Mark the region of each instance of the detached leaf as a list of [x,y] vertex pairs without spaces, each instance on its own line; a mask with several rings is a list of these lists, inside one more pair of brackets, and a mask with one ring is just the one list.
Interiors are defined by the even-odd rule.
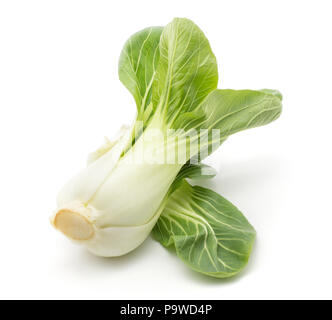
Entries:
[[197,186],[192,186],[184,180],[175,192],[171,195],[166,204],[165,208],[153,230],[154,238],[160,242],[164,247],[174,247],[178,256],[190,267],[196,271],[213,277],[222,278],[226,278],[235,275],[244,268],[248,261],[251,252],[255,237],[255,231],[239,210],[227,200],[211,190]]

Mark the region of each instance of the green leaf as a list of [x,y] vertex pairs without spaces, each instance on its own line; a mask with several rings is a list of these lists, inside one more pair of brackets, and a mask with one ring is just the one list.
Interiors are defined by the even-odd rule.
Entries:
[[[202,103],[197,113],[196,121],[192,120],[188,122],[186,113],[177,119],[177,125],[184,128],[184,130],[196,130],[200,138],[200,143],[198,159],[200,161],[210,154],[231,135],[242,130],[248,129],[265,125],[275,120],[280,116],[282,108],[281,99],[281,95],[278,91],[265,89],[260,91],[248,90],[232,90],[228,89],[224,90],[217,89],[212,92]],[[192,114],[190,117],[195,118]]]
[[174,123],[178,116],[184,113],[189,113],[195,110],[208,94],[217,87],[218,77],[217,63],[208,41],[201,30],[191,20],[180,18],[176,18],[164,28],[160,40],[160,57],[153,85],[153,107],[160,111],[165,122],[169,128],[175,128]]
[[171,195],[166,204],[165,208],[153,230],[153,237],[166,247],[174,247],[177,255],[190,267],[196,271],[213,277],[222,278],[226,278],[234,275],[244,268],[248,261],[251,252],[255,237],[255,231],[239,210],[227,200],[211,190],[197,186],[192,186],[183,180],[180,187]]
[[151,27],[140,31],[131,36],[125,44],[120,56],[119,65],[119,77],[121,81],[132,94],[133,95],[137,106],[138,114],[137,120],[147,121],[152,113],[151,99],[152,85],[159,58],[159,42],[163,27]]
[[279,117],[282,107],[280,98],[276,94],[266,93],[265,91],[243,90],[219,90],[219,89],[212,92],[204,101],[201,106],[206,116],[205,120],[200,122],[196,127],[196,129],[221,129],[221,138],[227,137],[239,131],[264,125],[273,121]]
[[[199,141],[199,150],[198,159],[200,161],[210,154],[223,142],[231,135],[235,133],[243,130],[260,126],[267,124],[278,118],[282,110],[281,95],[278,91],[265,89],[260,91],[248,90],[223,90],[217,89],[210,93],[195,112],[182,114],[178,118],[175,125],[182,128],[187,132],[196,130]],[[188,154],[190,145],[186,146]]]

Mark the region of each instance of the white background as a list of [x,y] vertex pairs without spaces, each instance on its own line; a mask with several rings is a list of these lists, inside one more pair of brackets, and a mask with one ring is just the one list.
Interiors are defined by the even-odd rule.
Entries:
[[[332,274],[331,145],[332,91],[331,1],[208,1],[171,1],[125,1],[19,1],[12,0],[0,2],[0,216],[0,298],[48,298],[163,299],[331,298]],[[112,136],[123,123],[130,124],[135,115],[135,102],[117,78],[117,65],[120,51],[126,39],[136,31],[151,25],[165,25],[176,16],[190,18],[204,30],[218,60],[221,88],[248,89],[273,88],[283,92],[283,113],[280,119],[268,126],[240,133],[230,138],[209,161],[220,169],[217,178],[204,184],[219,192],[239,207],[257,230],[257,241],[248,267],[237,277],[227,280],[209,278],[192,272],[175,256],[150,238],[136,251],[124,257],[109,259],[96,258],[70,242],[50,226],[48,219],[55,207],[55,197],[64,182],[85,165],[86,154],[102,143],[104,136]]]

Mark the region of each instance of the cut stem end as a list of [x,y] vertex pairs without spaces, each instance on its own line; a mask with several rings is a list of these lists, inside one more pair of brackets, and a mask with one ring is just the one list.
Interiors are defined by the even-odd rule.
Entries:
[[[91,239],[94,235],[94,230],[93,225],[84,214],[80,208],[75,209],[77,210],[67,208],[63,208],[58,211],[54,218],[53,223],[54,227],[63,233],[68,237],[74,240],[87,240]],[[87,208],[82,208],[83,210]]]

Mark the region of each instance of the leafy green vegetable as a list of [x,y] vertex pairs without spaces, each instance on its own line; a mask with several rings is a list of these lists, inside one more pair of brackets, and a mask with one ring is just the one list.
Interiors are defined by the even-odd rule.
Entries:
[[136,33],[125,44],[119,60],[119,78],[133,96],[137,107],[136,122],[129,128],[122,128],[117,139],[110,141],[89,156],[89,166],[65,185],[58,197],[58,208],[52,219],[53,225],[71,239],[84,245],[94,254],[108,257],[126,254],[140,245],[153,230],[154,237],[166,247],[174,247],[177,254],[184,262],[196,271],[215,277],[224,278],[238,273],[247,263],[255,236],[255,231],[239,210],[224,198],[209,189],[190,185],[186,179],[205,179],[215,177],[216,171],[200,161],[214,151],[231,135],[239,131],[267,124],[278,118],[281,112],[281,94],[275,90],[217,90],[218,78],[217,62],[208,41],[202,31],[190,20],[177,18],[164,27],[150,27]]

